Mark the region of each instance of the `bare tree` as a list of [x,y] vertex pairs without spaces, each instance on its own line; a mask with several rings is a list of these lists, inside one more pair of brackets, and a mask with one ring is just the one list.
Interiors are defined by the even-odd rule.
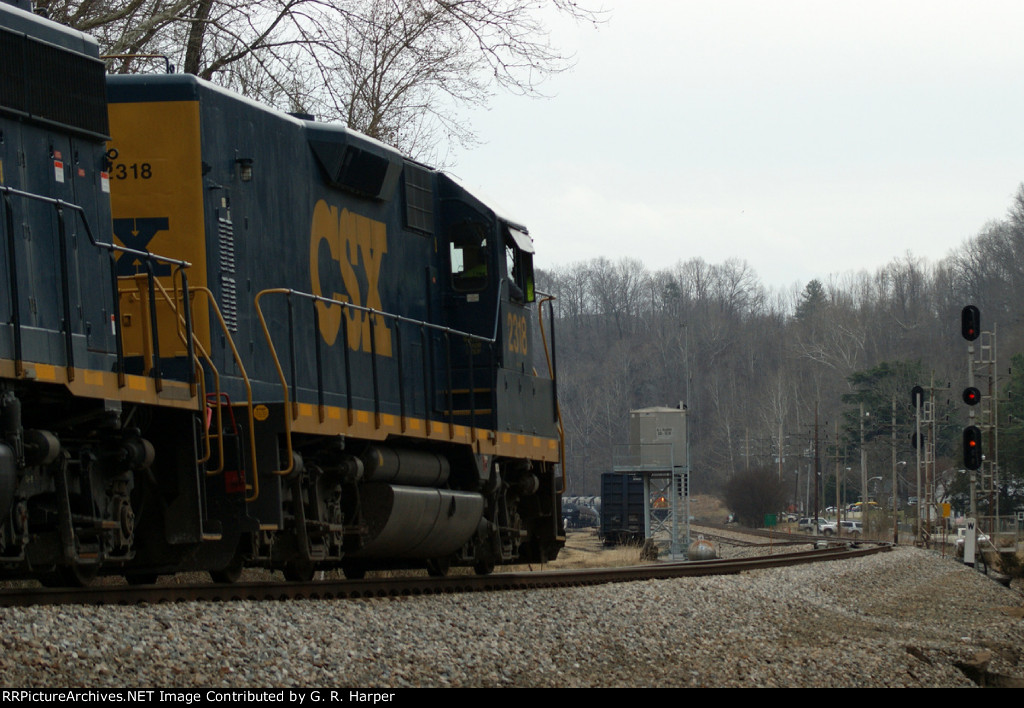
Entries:
[[402,0],[39,0],[37,6],[52,18],[98,36],[104,54],[119,56],[111,60],[113,72],[140,71],[139,54],[164,54],[183,70],[283,109],[318,114],[326,119],[344,120],[351,127],[422,157],[442,142],[472,143],[473,130],[457,118],[459,108],[485,104],[495,89],[536,96],[544,79],[571,66],[571,58],[553,46],[545,22],[555,14],[590,23],[600,23],[602,15],[570,0]]

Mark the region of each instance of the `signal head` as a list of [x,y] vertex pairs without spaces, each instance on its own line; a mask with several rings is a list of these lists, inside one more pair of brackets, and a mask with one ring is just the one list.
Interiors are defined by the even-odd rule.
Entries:
[[982,447],[981,430],[976,426],[968,426],[964,431],[963,435],[964,457],[964,464],[967,469],[976,470],[980,468],[982,459]]
[[924,391],[923,387],[919,386],[914,386],[911,393],[912,395],[912,404],[915,409],[921,408],[923,403],[924,395]]
[[922,431],[919,438],[917,431],[910,434],[911,447],[914,449],[924,446],[926,439],[926,435],[925,431]]
[[962,313],[962,336],[969,341],[975,341],[980,335],[981,330],[980,319],[980,311],[975,305],[968,305],[963,308]]
[[976,405],[981,399],[981,393],[979,389],[975,387],[969,387],[964,389],[962,396],[964,402],[969,405]]

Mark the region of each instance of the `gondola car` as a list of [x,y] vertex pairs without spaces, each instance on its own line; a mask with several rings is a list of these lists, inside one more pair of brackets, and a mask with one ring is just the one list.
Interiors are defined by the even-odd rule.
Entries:
[[382,567],[424,567],[438,575],[459,564],[487,573],[500,563],[552,560],[565,540],[560,513],[561,457],[550,311],[533,283],[533,243],[526,229],[449,177],[351,129],[281,113],[186,74],[106,76],[94,39],[0,2],[0,178],[3,290],[0,313],[0,574],[82,584],[99,574],[121,574],[132,582],[150,582],[159,574],[201,570],[229,582],[248,566],[282,570],[289,579],[310,579],[315,571],[340,568],[351,578]]

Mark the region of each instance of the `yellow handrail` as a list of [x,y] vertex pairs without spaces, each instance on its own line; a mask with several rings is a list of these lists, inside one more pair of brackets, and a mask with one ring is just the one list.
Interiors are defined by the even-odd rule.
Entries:
[[272,473],[279,475],[289,475],[294,469],[294,458],[292,445],[291,422],[291,415],[289,411],[289,395],[287,381],[282,368],[259,302],[262,297],[267,294],[287,294],[291,292],[288,288],[274,288],[261,291],[254,297],[254,306],[258,317],[282,386],[283,397],[287,466]]
[[[200,293],[205,294],[209,306],[215,314],[226,341],[232,352],[233,358],[238,368],[246,390],[250,453],[252,462],[252,496],[246,495],[246,502],[253,502],[259,497],[258,465],[255,442],[255,423],[253,413],[253,400],[251,383],[222,313],[212,292],[206,286],[189,286],[189,294]],[[162,284],[154,277],[153,282],[177,316],[177,320],[183,325],[183,317]],[[219,375],[208,354],[193,333],[193,343],[203,355],[204,359],[209,363],[216,379],[218,395],[220,391],[219,382]],[[221,466],[211,474],[218,474],[224,469],[223,440],[218,439]],[[217,405],[218,426],[222,425],[220,406]],[[180,338],[185,341],[179,327],[179,323],[175,323]],[[205,411],[206,404],[205,394],[202,398],[202,411]],[[209,458],[209,450],[207,441],[207,456],[203,461]],[[189,301],[191,298],[182,298]]]
[[[555,382],[555,375],[543,323],[543,304],[556,299],[553,295],[548,295],[538,302],[537,307],[539,327],[550,379]],[[567,475],[565,461],[565,442],[564,429],[560,406],[556,397],[555,404],[558,421],[559,451],[559,462],[562,474],[562,487],[560,492],[564,492],[567,487]]]
[[[194,349],[193,359],[197,378],[199,382],[200,413],[205,421],[208,404],[206,396],[208,391],[205,381],[205,374],[200,362],[200,356],[208,364],[213,375],[216,395],[220,396],[220,375],[209,354],[193,332],[192,336]],[[177,286],[177,281],[175,277],[173,302],[169,297],[165,287],[158,280],[154,280],[155,287],[176,315],[176,332],[180,341],[187,345],[187,334],[185,330],[185,320],[177,305],[179,300],[184,304],[186,299]],[[204,454],[196,462],[201,465],[211,459],[210,433],[204,428],[203,440]],[[218,434],[218,453],[221,464],[215,469],[206,471],[207,476],[215,476],[224,470],[224,452],[222,436]],[[223,422],[220,406],[216,410],[218,430],[220,430]],[[136,280],[145,280],[149,277],[145,274],[136,276]],[[193,389],[190,394],[197,395]]]
[[255,421],[253,411],[253,397],[251,383],[222,313],[211,291],[206,286],[190,286],[190,291],[204,293],[208,299],[209,304],[216,316],[239,371],[246,390],[246,402],[249,436],[249,442],[252,465],[252,496],[246,496],[246,502],[255,501],[259,495],[259,483],[257,454],[255,442]]

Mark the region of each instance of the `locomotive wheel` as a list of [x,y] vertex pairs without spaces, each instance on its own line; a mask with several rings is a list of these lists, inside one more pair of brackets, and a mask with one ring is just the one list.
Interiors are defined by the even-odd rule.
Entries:
[[451,566],[450,558],[445,557],[443,558],[428,559],[426,562],[426,568],[429,576],[434,577],[443,577],[447,575]]
[[157,583],[158,575],[155,573],[137,573],[123,576],[128,584],[133,586],[146,585],[151,585]]
[[301,560],[303,561],[293,561],[286,564],[283,570],[285,579],[292,582],[308,582],[312,580],[315,570],[313,563],[309,561]]
[[241,558],[236,556],[229,564],[222,569],[209,571],[210,579],[216,583],[232,584],[238,581],[242,574],[243,566],[243,562]]
[[477,575],[489,575],[494,571],[495,565],[494,560],[479,560],[474,563],[474,570]]
[[92,584],[98,574],[98,565],[90,565],[76,564],[71,566],[60,566],[53,571],[41,577],[40,582],[46,587],[86,587]]
[[342,572],[346,579],[355,580],[360,580],[365,578],[366,574],[366,570],[364,567],[355,565],[342,565]]

